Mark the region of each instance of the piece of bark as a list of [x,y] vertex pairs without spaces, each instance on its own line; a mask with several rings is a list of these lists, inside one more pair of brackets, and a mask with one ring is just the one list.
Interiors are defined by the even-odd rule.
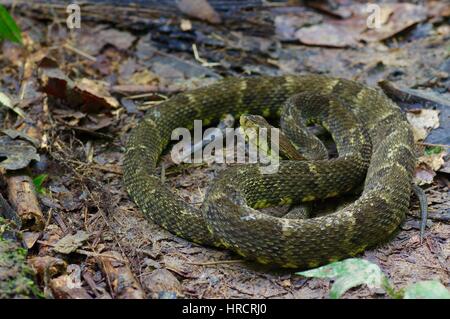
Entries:
[[99,256],[100,264],[103,271],[109,280],[112,290],[113,297],[119,299],[143,299],[146,297],[144,292],[138,281],[134,277],[128,264],[120,260],[124,259],[121,254],[115,251],[104,252],[104,255],[113,256],[117,258],[112,258],[104,256]]
[[22,175],[19,173],[12,173],[6,176],[8,188],[8,197],[11,204],[21,219],[23,227],[35,231],[43,230],[45,224],[45,220],[38,202],[33,181],[28,175]]

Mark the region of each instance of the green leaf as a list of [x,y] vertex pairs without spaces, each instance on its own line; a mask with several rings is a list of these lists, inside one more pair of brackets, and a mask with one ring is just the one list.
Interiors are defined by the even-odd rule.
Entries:
[[438,281],[434,280],[428,281],[421,281],[414,284],[409,285],[405,290],[404,299],[450,299],[450,291]]
[[47,179],[48,175],[46,174],[40,174],[33,179],[33,183],[35,187],[37,192],[41,194],[45,194],[45,188],[42,186],[45,180]]
[[330,298],[336,299],[341,297],[348,289],[365,284],[370,288],[382,288],[390,293],[392,290],[388,280],[377,265],[363,259],[352,258],[337,262],[336,262],[314,269],[297,273],[297,274],[307,277],[334,279],[334,283],[330,291]]
[[22,43],[22,40],[21,31],[17,25],[14,20],[3,5],[0,4],[0,39],[7,39],[13,42],[20,43]]
[[440,154],[443,150],[444,149],[440,146],[434,146],[432,147],[427,147],[425,150],[425,154],[427,155]]

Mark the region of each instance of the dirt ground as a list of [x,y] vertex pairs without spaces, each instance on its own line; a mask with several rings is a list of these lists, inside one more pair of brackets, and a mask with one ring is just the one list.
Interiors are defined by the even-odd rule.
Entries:
[[[166,0],[161,2],[151,1],[144,7],[114,6],[115,14],[101,15],[111,9],[98,4],[82,6],[81,29],[67,29],[65,5],[16,1],[11,11],[23,34],[24,45],[3,41],[0,59],[0,90],[19,100],[18,106],[26,116],[22,117],[10,110],[0,112],[2,128],[25,132],[36,140],[39,159],[20,171],[33,178],[46,173],[45,181],[38,188],[39,206],[42,212],[42,225],[28,224],[23,229],[30,265],[36,270],[39,286],[45,297],[66,298],[123,298],[127,296],[161,298],[327,298],[331,284],[328,280],[308,279],[295,275],[293,270],[274,270],[240,260],[239,256],[227,251],[202,247],[179,238],[146,220],[124,189],[121,168],[126,142],[130,131],[149,108],[178,92],[206,85],[227,76],[279,75],[293,73],[320,73],[357,80],[375,88],[380,80],[388,81],[404,92],[423,94],[423,99],[401,103],[402,108],[413,116],[420,116],[422,108],[440,111],[439,124],[432,127],[425,125],[426,133],[417,143],[420,156],[440,146],[438,153],[419,161],[415,178],[427,194],[430,214],[424,239],[420,241],[418,200],[412,197],[410,214],[394,239],[360,256],[379,265],[398,289],[420,280],[436,279],[450,288],[450,212],[448,155],[444,153],[450,143],[449,124],[450,45],[449,6],[443,1],[410,1],[383,6],[381,30],[367,29],[366,2],[335,1],[337,8],[318,0],[316,9],[293,0],[294,7],[283,2],[263,3],[254,0],[243,3],[211,1],[211,12],[205,9],[191,13]],[[202,202],[206,188],[223,165],[213,164],[197,166],[187,165],[172,167],[166,171],[168,185],[184,199],[196,205]],[[384,292],[361,287],[348,291],[343,298],[388,298]],[[60,239],[73,235],[63,248]],[[8,199],[7,182],[1,193]],[[85,104],[77,102],[77,96],[84,98]]]

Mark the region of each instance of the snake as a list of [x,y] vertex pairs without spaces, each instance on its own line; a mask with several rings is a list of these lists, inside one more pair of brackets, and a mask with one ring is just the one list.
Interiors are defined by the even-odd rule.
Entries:
[[[357,255],[392,238],[404,220],[409,207],[412,185],[413,172],[416,160],[412,130],[400,108],[380,90],[351,80],[315,74],[300,75],[235,77],[225,78],[210,85],[175,95],[150,109],[129,135],[123,162],[123,176],[126,189],[139,208],[147,218],[173,234],[200,245],[227,248],[247,259],[277,267],[308,269]],[[331,133],[338,151],[337,158],[307,158],[303,160],[279,160],[277,171],[269,174],[261,170],[261,165],[257,163],[230,166],[223,170],[210,185],[200,208],[187,203],[164,184],[158,171],[159,160],[172,141],[172,133],[179,127],[193,129],[195,119],[202,120],[203,125],[214,126],[225,114],[231,114],[237,118],[248,113],[274,119],[284,119],[283,125],[295,135],[295,127],[304,128],[311,123],[318,123]],[[338,197],[354,189],[358,183],[363,190],[355,201],[331,213],[311,218],[284,218],[264,213],[261,208],[277,205],[289,205]]]

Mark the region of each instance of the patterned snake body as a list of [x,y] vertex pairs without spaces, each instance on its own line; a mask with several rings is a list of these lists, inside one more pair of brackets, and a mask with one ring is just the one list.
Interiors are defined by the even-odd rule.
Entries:
[[[381,92],[352,81],[316,75],[264,77],[242,79],[234,78],[225,79],[210,86],[177,95],[150,110],[130,135],[124,162],[124,180],[129,193],[147,217],[178,236],[201,244],[227,247],[246,257],[263,263],[286,267],[309,268],[354,255],[390,237],[403,220],[408,209],[415,158],[412,133],[400,109]],[[332,134],[338,147],[339,158],[330,160],[302,161],[281,161],[278,174],[262,174],[255,164],[229,167],[211,186],[201,209],[194,208],[173,194],[162,182],[156,171],[158,159],[170,141],[172,131],[178,127],[192,128],[194,119],[202,119],[204,124],[213,124],[226,114],[260,114],[266,117],[279,116],[286,101],[298,93],[315,95],[334,96],[347,106],[356,121],[347,121],[348,113],[336,110],[327,117],[337,119],[337,123],[344,123]],[[351,204],[331,214],[309,219],[294,219],[280,218],[264,214],[255,209],[271,205],[314,200],[338,195],[355,186],[363,177],[364,189],[360,198]],[[359,123],[367,135],[358,133],[357,124],[350,123]],[[367,174],[358,172],[367,169]]]

